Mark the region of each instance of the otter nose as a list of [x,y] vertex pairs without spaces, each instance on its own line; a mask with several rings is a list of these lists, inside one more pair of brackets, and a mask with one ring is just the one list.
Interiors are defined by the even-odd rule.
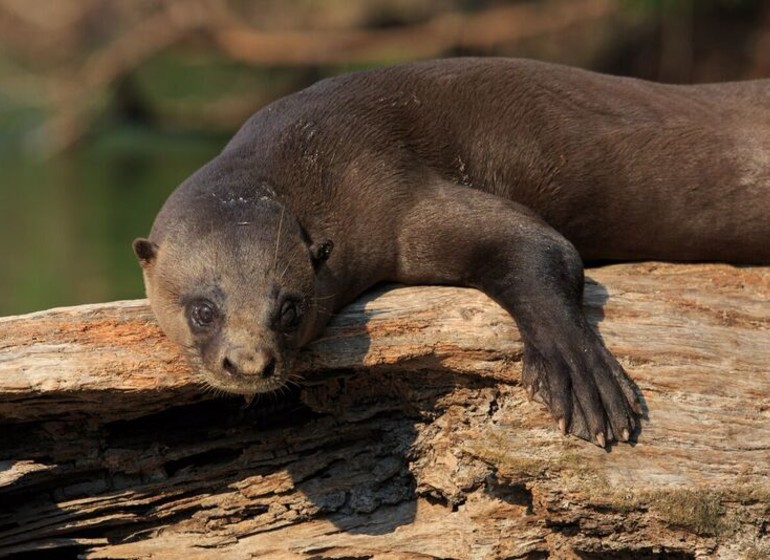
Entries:
[[275,372],[276,362],[272,354],[265,350],[249,350],[248,349],[231,349],[223,359],[222,368],[231,375],[236,376],[254,376],[266,379],[272,377]]

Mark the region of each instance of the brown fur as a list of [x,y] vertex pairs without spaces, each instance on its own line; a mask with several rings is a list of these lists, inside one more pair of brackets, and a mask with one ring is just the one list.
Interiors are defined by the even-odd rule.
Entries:
[[[272,389],[287,381],[296,350],[319,333],[333,312],[376,282],[441,283],[478,287],[504,306],[518,322],[525,344],[524,385],[547,405],[562,428],[601,444],[614,437],[626,440],[637,428],[638,399],[630,382],[581,313],[582,259],[720,260],[745,263],[770,263],[770,81],[694,86],[663,85],[524,60],[460,59],[422,62],[328,79],[264,108],[247,121],[221,154],[175,190],[158,216],[149,239],[135,242],[154,310],[165,333],[201,357],[207,381],[229,391],[247,393]],[[190,319],[206,300],[217,308],[217,323],[195,332]]]

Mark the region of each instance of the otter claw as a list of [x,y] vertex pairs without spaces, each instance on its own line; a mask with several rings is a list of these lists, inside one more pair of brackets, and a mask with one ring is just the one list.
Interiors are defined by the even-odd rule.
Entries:
[[628,429],[626,428],[624,428],[621,433],[621,440],[625,442],[629,441],[630,437],[630,434]]
[[600,432],[595,435],[595,441],[598,446],[602,448],[606,448],[606,438],[604,434]]
[[566,419],[562,417],[562,418],[559,419],[558,424],[560,430],[563,435],[567,435],[567,426]]

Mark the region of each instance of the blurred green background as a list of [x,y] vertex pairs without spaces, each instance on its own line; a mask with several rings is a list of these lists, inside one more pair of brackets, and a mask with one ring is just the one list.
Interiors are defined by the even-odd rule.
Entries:
[[146,234],[160,205],[178,183],[219,151],[241,122],[265,104],[330,74],[421,58],[469,55],[522,56],[580,66],[606,72],[681,83],[770,77],[770,3],[759,0],[549,0],[534,1],[340,0],[0,0],[0,316],[58,306],[143,296],[141,276],[130,249],[131,239]]

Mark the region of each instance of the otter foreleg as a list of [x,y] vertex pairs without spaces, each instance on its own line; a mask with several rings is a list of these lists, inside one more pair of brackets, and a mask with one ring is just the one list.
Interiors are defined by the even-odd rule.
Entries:
[[522,382],[531,396],[545,403],[561,429],[602,446],[616,438],[626,442],[637,429],[641,409],[633,384],[586,319],[582,311],[583,267],[581,258],[572,244],[525,207],[483,192],[447,184],[425,188],[404,217],[398,237],[398,280],[409,283],[439,283],[471,286],[482,290],[505,308],[513,317],[519,328],[525,346]]

